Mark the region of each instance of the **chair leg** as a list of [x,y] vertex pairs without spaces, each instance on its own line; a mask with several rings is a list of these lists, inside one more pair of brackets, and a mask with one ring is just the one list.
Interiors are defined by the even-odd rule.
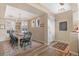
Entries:
[[30,42],[30,49],[31,47],[31,40]]
[[22,39],[20,39],[20,46],[22,49],[23,44]]
[[21,41],[20,43],[20,47],[22,48],[23,47],[23,43]]

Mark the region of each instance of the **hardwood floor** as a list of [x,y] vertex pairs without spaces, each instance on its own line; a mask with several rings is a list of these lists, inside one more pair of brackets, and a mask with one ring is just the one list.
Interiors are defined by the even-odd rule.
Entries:
[[[0,44],[0,55],[5,56],[14,56],[12,55],[19,56],[63,56],[63,53],[59,52],[61,51],[58,51],[52,47],[53,46],[51,45],[56,43],[54,42],[49,45],[46,45],[35,41],[35,42],[32,43],[33,47],[32,45],[32,48],[27,47],[25,50],[22,48],[23,49],[19,48],[20,49],[16,48],[14,49],[10,47],[10,45],[4,43],[3,46]],[[71,54],[66,55],[69,56],[74,56],[76,55],[69,53]],[[4,45],[5,48],[3,48]],[[35,48],[34,49],[34,47],[35,47]]]
[[0,42],[0,56],[4,54],[2,42]]
[[[37,49],[38,50],[33,51],[28,54],[26,53],[21,55],[26,56],[63,56],[63,53],[59,51],[58,51],[52,47],[52,44],[54,44],[56,42],[49,44],[51,45],[44,45],[44,46]],[[77,56],[75,55],[71,53],[70,53],[66,56]]]
[[[13,48],[13,46],[12,48],[9,42],[3,42],[0,47],[1,48],[0,51],[0,55],[5,56],[16,56],[17,54],[17,56],[21,55],[25,53],[27,54],[38,48],[39,48],[44,45],[38,42],[32,41],[32,44],[31,46],[32,47],[28,46],[21,48],[19,45]],[[2,54],[2,52],[3,52],[3,53]]]

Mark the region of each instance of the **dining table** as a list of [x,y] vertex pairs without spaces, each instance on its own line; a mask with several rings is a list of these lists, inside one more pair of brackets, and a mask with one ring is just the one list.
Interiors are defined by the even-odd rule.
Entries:
[[20,46],[20,39],[23,39],[24,35],[24,33],[16,33],[16,35],[18,39],[18,46]]

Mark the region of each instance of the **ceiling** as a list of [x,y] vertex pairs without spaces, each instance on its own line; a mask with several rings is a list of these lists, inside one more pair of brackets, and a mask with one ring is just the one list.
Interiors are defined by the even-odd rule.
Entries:
[[[16,3],[12,3],[14,4],[6,4],[6,7],[5,18],[11,18],[9,17],[14,18],[20,18],[22,20],[28,19],[27,20],[32,18],[35,17],[48,13],[54,14],[58,14],[66,11],[73,10],[77,10],[77,4],[75,3],[64,3],[64,5],[63,6],[58,3],[37,3],[29,4],[31,3],[27,4],[23,3],[24,4],[20,3],[16,4],[18,3]],[[63,8],[64,8],[64,10],[60,10]]]
[[78,6],[77,8],[77,3],[64,3],[64,5],[60,5],[60,3],[40,3],[41,5],[50,11],[54,14],[56,14],[64,12],[71,10],[73,11],[77,10]]
[[3,17],[8,18],[13,18],[17,19],[18,18],[22,20],[28,19],[27,20],[33,17],[37,17],[39,15],[37,14],[23,10],[15,7],[13,7],[9,5],[6,6],[5,16]]

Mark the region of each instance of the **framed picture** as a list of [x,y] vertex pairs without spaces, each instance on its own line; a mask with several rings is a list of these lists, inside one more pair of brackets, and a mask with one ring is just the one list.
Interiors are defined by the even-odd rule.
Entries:
[[34,27],[35,27],[35,20],[32,20],[31,26]]
[[35,21],[36,25],[35,23],[35,27],[38,27],[36,28],[40,27],[40,19],[38,17]]
[[39,28],[40,26],[40,20],[41,19],[37,18],[31,21],[33,22],[31,23],[33,28]]
[[60,22],[59,25],[59,30],[62,31],[67,31],[67,21],[63,21],[65,22]]

